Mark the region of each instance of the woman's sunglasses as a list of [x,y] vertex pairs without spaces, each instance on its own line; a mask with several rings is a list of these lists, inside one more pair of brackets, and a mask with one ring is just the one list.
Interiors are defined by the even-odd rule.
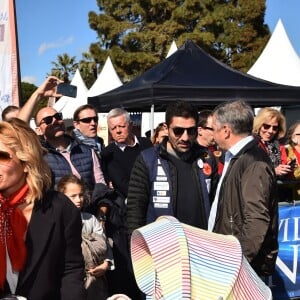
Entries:
[[57,120],[62,120],[63,118],[63,116],[61,112],[58,112],[54,114],[55,115],[45,117],[42,119],[39,125],[39,126],[44,123],[47,125],[51,124],[53,122],[53,118],[55,118]]
[[193,136],[197,134],[197,127],[191,127],[187,128],[179,127],[169,127],[172,129],[175,136],[179,136],[183,135],[184,132],[187,131],[187,133],[189,136]]
[[263,123],[262,126],[264,130],[269,130],[272,126],[272,130],[277,131],[278,131],[279,127],[280,126],[275,125],[275,126]]
[[6,164],[10,162],[12,158],[12,155],[9,153],[5,151],[0,151],[0,164],[4,164],[2,163]]

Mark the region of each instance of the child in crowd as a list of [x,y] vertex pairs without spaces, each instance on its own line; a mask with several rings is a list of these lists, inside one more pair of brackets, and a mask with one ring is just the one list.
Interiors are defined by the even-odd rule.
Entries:
[[[108,243],[102,224],[92,214],[85,212],[81,212],[82,224],[82,250],[85,263],[86,274],[85,281],[85,287],[87,290],[87,299],[107,299],[108,295],[108,289],[105,274],[107,270],[114,270],[114,264],[112,251]],[[84,204],[84,187],[82,181],[72,174],[62,177],[57,186],[57,190],[63,193],[81,210]]]

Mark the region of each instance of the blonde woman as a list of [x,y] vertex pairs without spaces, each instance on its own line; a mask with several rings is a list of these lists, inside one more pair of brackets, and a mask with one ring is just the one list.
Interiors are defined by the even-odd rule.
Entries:
[[280,143],[280,139],[284,137],[286,133],[286,123],[285,118],[281,112],[273,108],[269,107],[265,107],[260,110],[255,118],[254,117],[253,133],[259,137],[261,146],[268,154],[271,160],[277,176],[285,176],[292,172],[292,168],[287,157],[284,145]]
[[4,297],[9,294],[19,295],[31,300],[76,299],[85,299],[85,290],[83,284],[84,268],[81,250],[81,220],[79,211],[68,198],[61,193],[49,190],[51,179],[50,171],[43,158],[43,151],[38,138],[32,129],[24,121],[13,119],[9,122],[0,122],[0,270],[0,298]]

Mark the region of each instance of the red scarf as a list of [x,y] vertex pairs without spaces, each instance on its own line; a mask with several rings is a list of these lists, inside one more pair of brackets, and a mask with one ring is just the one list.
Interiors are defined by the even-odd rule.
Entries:
[[22,212],[16,207],[24,202],[28,191],[28,185],[26,184],[17,191],[8,197],[7,198],[0,194],[0,267],[0,290],[4,288],[4,285],[6,277],[6,247],[11,263],[13,271],[21,271],[25,264],[26,256],[25,235],[27,228],[27,221]]

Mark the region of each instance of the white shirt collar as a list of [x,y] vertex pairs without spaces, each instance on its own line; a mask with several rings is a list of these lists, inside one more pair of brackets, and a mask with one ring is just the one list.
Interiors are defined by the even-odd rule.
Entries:
[[115,143],[117,146],[118,147],[119,147],[121,151],[124,151],[126,147],[133,147],[137,145],[138,143],[139,145],[139,142],[136,136],[134,135],[133,134],[134,140],[134,141],[133,145],[129,145],[124,143],[119,143],[115,141]]
[[232,155],[233,156],[235,156],[243,147],[254,139],[255,138],[251,135],[249,136],[248,136],[244,138],[239,141],[228,150]]

